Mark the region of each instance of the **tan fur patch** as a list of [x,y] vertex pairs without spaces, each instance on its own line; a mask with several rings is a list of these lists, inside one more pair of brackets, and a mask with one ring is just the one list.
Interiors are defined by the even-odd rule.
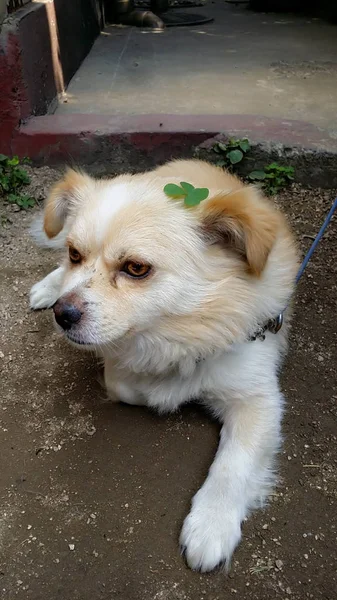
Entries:
[[221,240],[229,244],[245,257],[250,271],[253,275],[260,276],[264,268],[271,249],[276,239],[278,230],[283,220],[275,208],[257,195],[254,189],[247,187],[225,194],[220,194],[201,204],[200,208],[205,231],[210,235],[214,234]]
[[54,185],[45,204],[44,221],[44,231],[49,238],[53,238],[62,230],[66,216],[69,202],[76,197],[76,194],[83,186],[89,180],[88,176],[72,169],[68,169],[63,179]]

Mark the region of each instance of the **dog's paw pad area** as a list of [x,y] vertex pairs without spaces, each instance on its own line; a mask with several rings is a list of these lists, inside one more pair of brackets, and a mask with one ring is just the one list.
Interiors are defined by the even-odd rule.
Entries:
[[55,303],[56,299],[55,289],[47,284],[42,280],[34,285],[31,289],[30,294],[30,306],[32,310],[39,310],[49,308]]

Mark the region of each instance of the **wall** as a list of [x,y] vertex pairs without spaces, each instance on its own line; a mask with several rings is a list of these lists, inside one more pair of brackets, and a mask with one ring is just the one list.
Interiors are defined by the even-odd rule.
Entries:
[[7,153],[15,128],[29,117],[46,114],[53,106],[89,51],[100,30],[100,15],[98,10],[99,4],[98,0],[40,0],[36,2],[32,2],[12,13],[2,24],[0,35],[0,79],[1,85],[0,126],[1,130],[0,153]]
[[0,0],[0,23],[2,22],[6,14],[7,10],[7,0]]

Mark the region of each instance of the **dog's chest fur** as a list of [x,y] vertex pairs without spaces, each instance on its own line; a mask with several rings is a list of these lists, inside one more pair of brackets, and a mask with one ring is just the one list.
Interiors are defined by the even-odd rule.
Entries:
[[108,394],[131,404],[145,404],[155,407],[161,412],[175,410],[184,402],[197,399],[217,400],[229,397],[245,397],[260,387],[268,385],[268,379],[272,380],[276,377],[278,365],[285,346],[285,336],[281,333],[276,335],[268,334],[265,341],[256,340],[232,345],[230,349],[210,351],[203,355],[164,341],[140,338],[117,356],[105,356],[105,381]]

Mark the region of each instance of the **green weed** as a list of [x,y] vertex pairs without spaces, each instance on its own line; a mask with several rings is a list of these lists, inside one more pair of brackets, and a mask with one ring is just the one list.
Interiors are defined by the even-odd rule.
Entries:
[[213,149],[218,155],[219,153],[219,158],[216,162],[217,166],[225,168],[231,171],[235,169],[235,166],[242,162],[244,158],[246,153],[250,151],[250,144],[247,138],[243,139],[229,139],[227,143],[220,142],[215,145]]
[[290,166],[282,166],[275,162],[267,166],[262,170],[256,170],[251,172],[248,176],[249,180],[259,183],[263,190],[269,195],[274,195],[291,183],[294,178],[294,168]]
[[21,162],[17,156],[10,158],[6,155],[0,154],[0,190],[6,202],[16,204],[21,209],[27,210],[35,205],[35,199],[27,195],[22,194],[23,187],[30,183],[29,175],[22,165],[27,163],[29,159],[23,159]]

